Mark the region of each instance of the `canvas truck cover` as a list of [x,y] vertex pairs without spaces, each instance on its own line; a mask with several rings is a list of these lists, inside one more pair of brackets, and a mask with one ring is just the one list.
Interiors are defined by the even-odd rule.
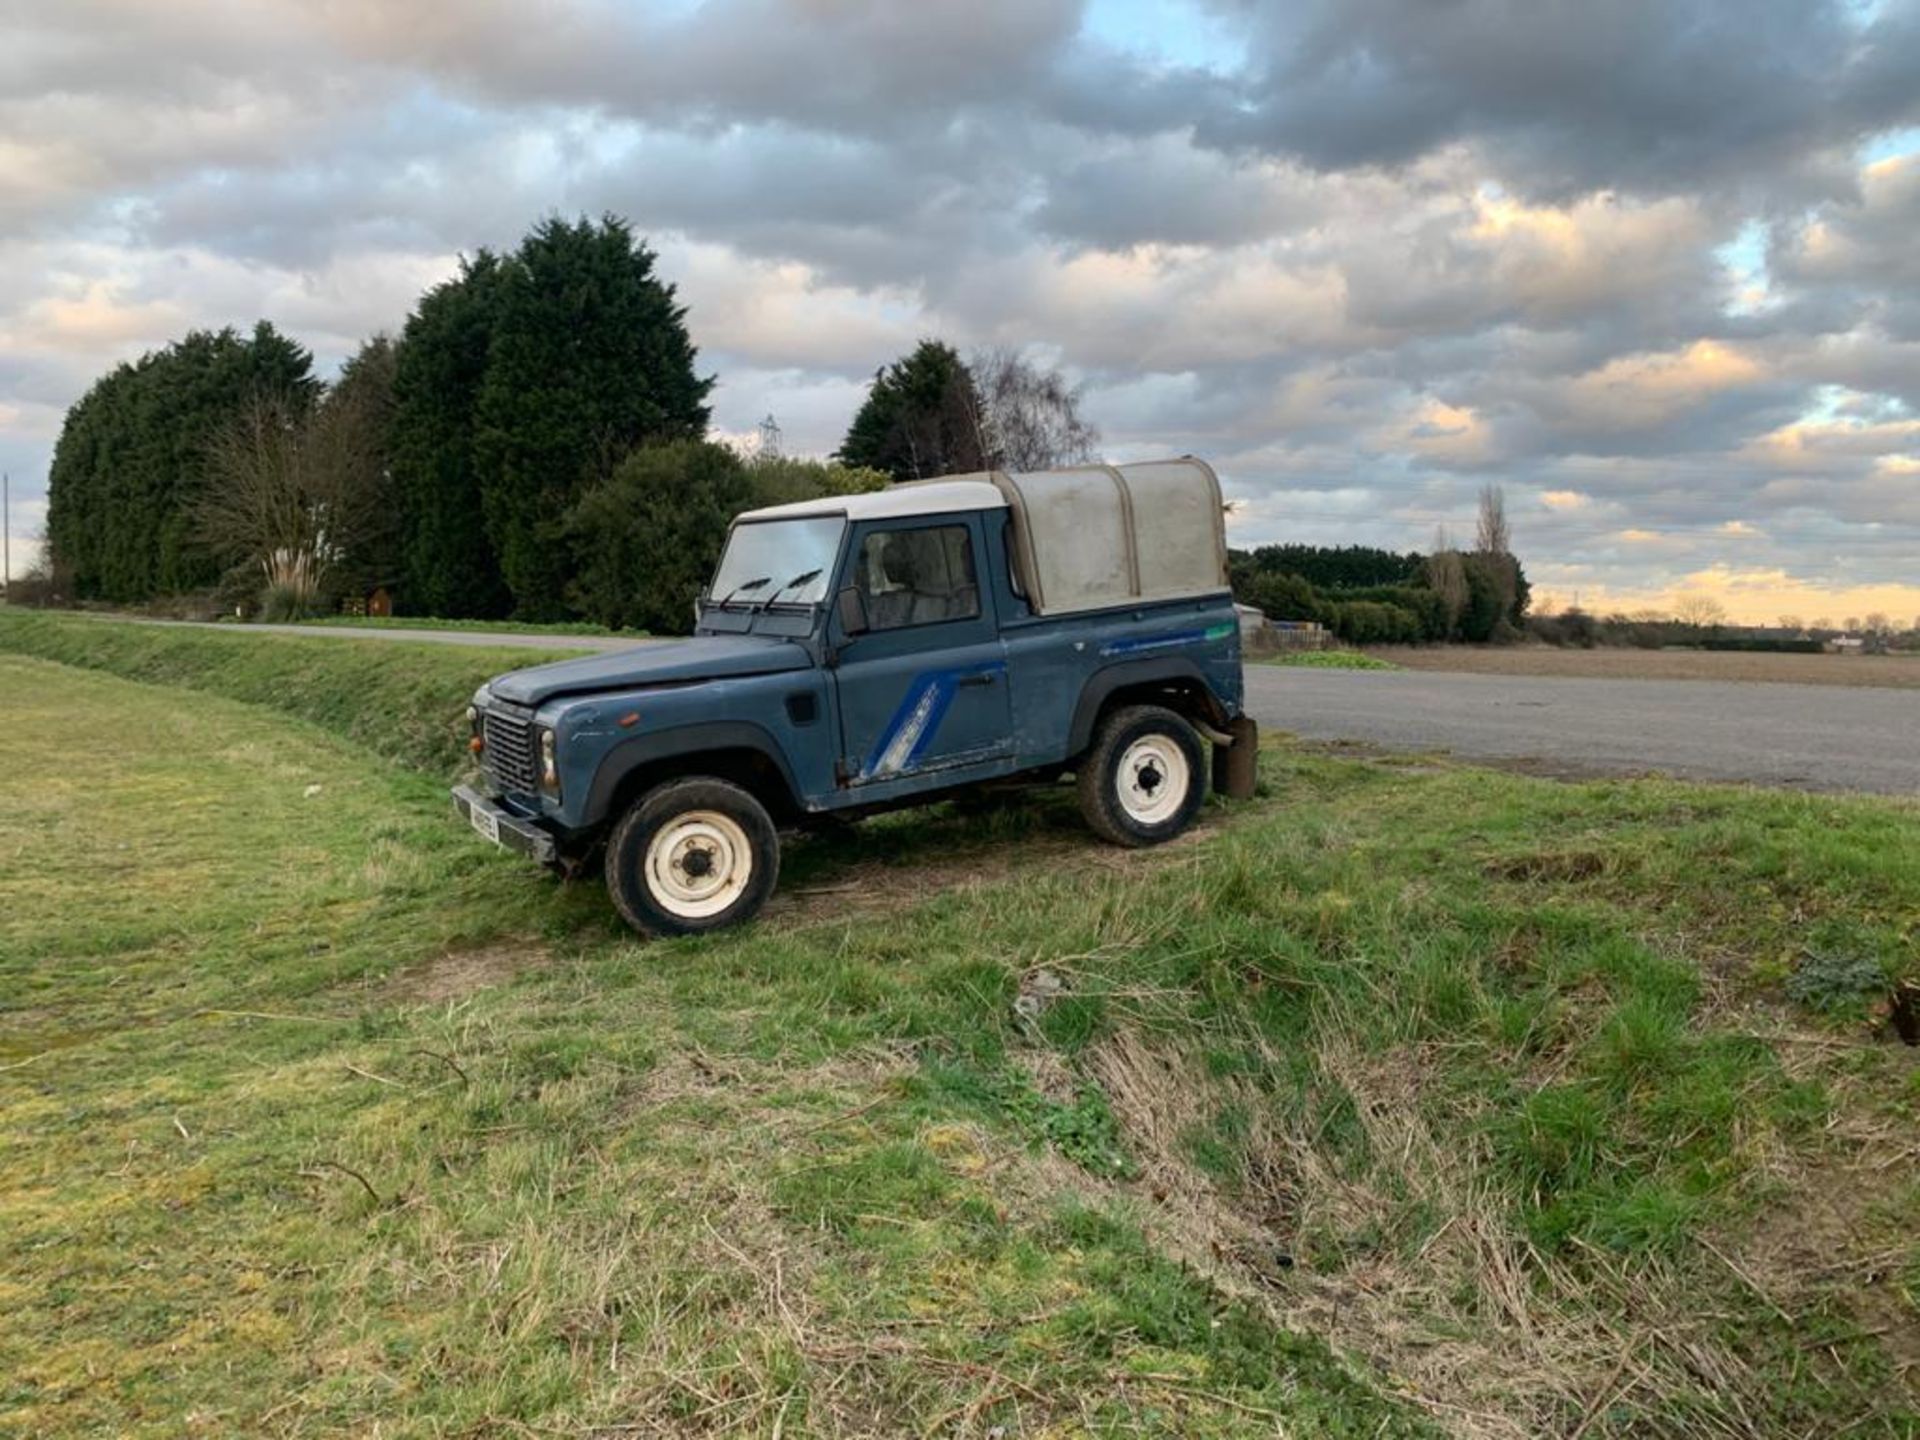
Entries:
[[1222,592],[1229,587],[1222,496],[1217,476],[1205,462],[1188,457],[1120,466],[1095,465],[1023,474],[993,473],[991,478],[1012,507],[1017,563],[1031,604],[1037,614],[1051,615]]

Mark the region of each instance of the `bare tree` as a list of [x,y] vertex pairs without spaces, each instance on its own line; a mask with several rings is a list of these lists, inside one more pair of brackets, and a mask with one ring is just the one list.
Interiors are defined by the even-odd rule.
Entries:
[[1858,632],[1861,628],[1861,622],[1858,616],[1848,616],[1843,621],[1843,626],[1846,631],[1850,633]]
[[284,395],[258,395],[212,439],[207,453],[205,485],[193,513],[199,538],[208,549],[231,563],[257,566],[266,589],[282,591],[297,606],[309,606],[322,594],[334,569],[386,523],[386,497],[383,434],[370,397],[345,389],[304,418]]
[[1806,626],[1802,617],[1794,614],[1783,614],[1778,617],[1778,625],[1783,629],[1797,633],[1805,630]]
[[1507,555],[1511,553],[1511,535],[1504,509],[1504,497],[1502,489],[1496,485],[1489,484],[1482,487],[1479,498],[1475,548],[1477,552],[1492,555]]
[[1439,599],[1446,622],[1446,638],[1451,638],[1457,633],[1460,619],[1470,601],[1471,593],[1463,558],[1452,544],[1446,528],[1442,526],[1436,528],[1432,551],[1424,562],[1425,576],[1428,586]]
[[992,468],[1019,472],[1041,470],[1091,459],[1099,440],[1099,430],[1081,416],[1079,408],[1084,387],[1070,385],[1062,373],[1033,364],[1011,349],[997,348],[975,353],[968,361],[980,407],[978,418],[980,448]]
[[1511,628],[1520,618],[1521,575],[1519,563],[1512,553],[1510,530],[1505,513],[1503,492],[1499,486],[1487,483],[1480,491],[1473,558],[1474,568],[1491,579],[1497,591],[1499,621],[1494,638],[1511,638]]
[[1727,622],[1727,613],[1723,604],[1713,596],[1696,592],[1681,595],[1674,605],[1674,618],[1681,623],[1698,628],[1716,627]]
[[1874,612],[1867,615],[1864,619],[1864,627],[1868,632],[1878,635],[1892,634],[1893,626],[1890,616],[1883,612]]

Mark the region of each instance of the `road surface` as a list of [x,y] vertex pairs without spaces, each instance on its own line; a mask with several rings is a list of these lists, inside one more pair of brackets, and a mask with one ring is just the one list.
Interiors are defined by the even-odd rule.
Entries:
[[[1511,676],[1423,671],[1335,671],[1248,665],[1248,709],[1264,728],[1321,741],[1358,741],[1386,748],[1528,764],[1551,773],[1578,775],[1668,773],[1677,776],[1816,790],[1920,794],[1920,691],[1790,684]],[[558,650],[612,650],[649,642],[631,637],[259,624],[243,632]]]
[[1263,727],[1321,741],[1359,741],[1394,750],[1444,751],[1467,758],[1530,762],[1549,772],[1582,775],[1662,772],[1685,777],[1827,791],[1859,790],[1920,795],[1920,691],[1784,684],[1667,680],[1609,680],[1410,671],[1342,671],[1251,665],[1247,668],[1248,708]]

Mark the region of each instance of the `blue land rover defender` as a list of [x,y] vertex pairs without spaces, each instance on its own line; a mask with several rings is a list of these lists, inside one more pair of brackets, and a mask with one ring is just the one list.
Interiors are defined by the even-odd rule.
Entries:
[[1221,492],[1211,467],[1193,459],[1010,475],[992,472],[754,510],[735,520],[692,636],[497,676],[475,694],[469,716],[486,786],[455,789],[454,804],[481,835],[569,874],[603,856],[605,883],[621,916],[643,934],[688,934],[747,920],[777,882],[780,830],[940,799],[981,783],[1073,777],[1091,829],[1120,846],[1155,845],[1187,829],[1212,784],[1233,797],[1252,793],[1257,735],[1243,705],[1240,633],[1228,586]]

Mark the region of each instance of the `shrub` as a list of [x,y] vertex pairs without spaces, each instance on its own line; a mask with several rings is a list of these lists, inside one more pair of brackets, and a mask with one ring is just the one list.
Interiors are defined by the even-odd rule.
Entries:
[[1271,619],[1297,621],[1323,620],[1327,608],[1310,582],[1297,575],[1273,572],[1259,573],[1244,573],[1235,577],[1233,588],[1236,600],[1255,606]]
[[6,602],[12,605],[39,608],[58,607],[70,604],[73,596],[72,577],[63,568],[58,568],[50,557],[44,556],[24,574],[9,581],[4,590]]
[[1487,643],[1493,640],[1501,621],[1508,616],[1510,577],[1501,570],[1500,562],[1506,558],[1473,553],[1463,557],[1468,590],[1468,601],[1458,621],[1460,639],[1472,643]]
[[1329,623],[1340,638],[1352,644],[1416,643],[1423,638],[1421,618],[1412,611],[1399,606],[1376,601],[1359,600],[1341,602],[1333,606]]
[[1555,616],[1537,615],[1528,617],[1526,632],[1548,644],[1565,647],[1592,649],[1599,641],[1599,627],[1593,616],[1575,607]]
[[641,628],[657,634],[686,634],[692,627],[694,603],[715,566],[733,516],[750,506],[753,496],[746,469],[734,451],[707,441],[679,441],[635,450],[603,481],[584,492],[565,519],[577,568],[568,597],[581,614],[611,628]]
[[277,582],[267,586],[260,597],[259,618],[265,622],[285,623],[309,618],[319,612],[315,594],[311,589],[295,584]]
[[751,507],[769,506],[837,495],[863,493],[884,489],[891,481],[885,471],[821,460],[779,456],[761,456],[746,462],[745,472],[751,491]]
[[1419,632],[1413,639],[1442,641],[1448,638],[1448,618],[1443,598],[1428,587],[1413,585],[1391,585],[1339,591],[1336,598],[1342,601],[1368,601],[1390,605],[1413,614],[1418,621]]

